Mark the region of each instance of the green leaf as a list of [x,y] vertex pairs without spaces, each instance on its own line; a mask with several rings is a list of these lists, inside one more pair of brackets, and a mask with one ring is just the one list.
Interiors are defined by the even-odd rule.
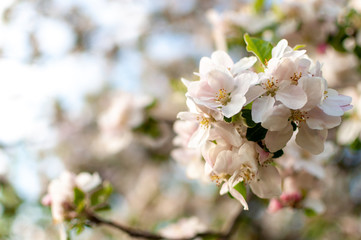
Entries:
[[266,66],[269,59],[271,59],[272,55],[272,51],[273,47],[271,43],[258,38],[251,37],[247,34],[245,34],[244,37],[245,43],[246,41],[247,46],[246,48],[248,52],[250,52],[254,53],[263,64],[265,66]]
[[357,151],[360,150],[361,150],[361,142],[359,138],[356,138],[350,145],[350,149],[353,150]]
[[161,136],[161,132],[159,127],[157,121],[151,117],[148,117],[144,123],[143,123],[139,126],[133,129],[136,132],[148,135],[153,138],[157,138]]
[[158,100],[154,98],[154,99],[150,104],[145,107],[145,110],[148,111],[152,109],[157,106],[158,102]]
[[85,197],[85,193],[80,189],[76,187],[75,189],[74,187],[74,202],[75,206],[79,207],[77,206],[82,202],[84,202]]
[[254,0],[254,2],[253,6],[254,10],[256,13],[260,13],[264,8],[265,2],[265,0]]
[[312,217],[317,216],[317,212],[314,210],[310,208],[305,208],[304,211],[305,215],[309,217]]
[[234,190],[235,188],[244,198],[245,200],[247,196],[247,190],[245,184],[243,182],[239,182],[238,184],[234,186]]
[[277,158],[281,157],[284,153],[282,149],[277,151],[273,154],[273,158]]
[[252,119],[251,110],[249,109],[243,109],[241,113],[241,115],[243,118],[245,125],[251,128],[252,128],[256,126],[256,124]]
[[298,50],[302,48],[305,48],[307,46],[305,45],[296,45],[293,49],[294,51]]
[[93,193],[90,197],[90,202],[91,206],[97,206],[97,205],[105,203],[109,198],[112,193],[112,187],[110,183],[105,182],[102,188],[101,188]]
[[258,142],[259,141],[264,139],[266,135],[267,131],[267,129],[263,128],[261,125],[261,123],[259,123],[255,125],[255,127],[247,129],[246,138],[250,141]]
[[296,131],[297,127],[297,124],[296,123],[292,121],[291,124],[293,128],[293,131]]
[[228,118],[224,116],[224,121],[228,123],[231,123],[232,121],[232,117],[230,118]]

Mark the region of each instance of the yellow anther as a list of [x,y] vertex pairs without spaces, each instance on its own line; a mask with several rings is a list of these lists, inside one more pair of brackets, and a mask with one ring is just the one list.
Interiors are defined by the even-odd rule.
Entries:
[[206,128],[208,128],[210,124],[210,119],[207,118],[202,116],[203,117],[198,116],[197,119],[199,122],[201,126],[201,127]]
[[230,100],[229,95],[224,88],[221,88],[216,95],[215,99],[223,105],[227,105],[227,104]]
[[298,84],[298,80],[302,77],[302,72],[297,73],[299,74],[295,73],[294,74],[291,78],[290,76],[290,78],[292,82],[292,84],[297,85]]
[[306,121],[309,117],[307,117],[307,112],[305,111],[295,110],[291,110],[291,114],[292,114],[290,118],[288,119],[291,121],[295,122],[297,125],[302,122]]

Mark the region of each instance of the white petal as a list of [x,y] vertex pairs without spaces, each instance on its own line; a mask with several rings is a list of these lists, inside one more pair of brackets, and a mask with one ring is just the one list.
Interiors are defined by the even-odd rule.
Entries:
[[258,85],[254,85],[256,86],[251,86],[246,94],[246,100],[247,98],[246,105],[253,101],[260,96],[266,92],[266,90],[260,86]]
[[231,69],[232,68],[234,64],[232,59],[230,57],[226,52],[222,51],[219,50],[212,53],[211,58],[212,60],[215,64],[223,66],[223,67]]
[[306,125],[308,124],[300,124],[299,130],[296,137],[296,143],[301,147],[313,154],[319,154],[323,152],[324,150],[324,143],[326,139],[328,131],[326,129],[322,130],[317,130],[311,129]]
[[[265,118],[264,120],[263,118],[262,126],[267,129],[271,131],[279,131],[283,129],[288,125],[290,125],[289,121],[288,120],[291,115],[291,110],[281,104],[274,107],[270,110],[267,110],[271,113],[266,113]],[[253,108],[252,111],[253,113]]]
[[257,123],[259,122],[263,122],[266,118],[272,111],[273,110],[273,106],[275,102],[274,98],[270,96],[263,96],[260,98],[256,99],[252,105],[252,110],[251,112],[252,116],[252,120]]
[[283,39],[282,40],[278,42],[278,43],[272,50],[272,58],[280,58],[282,57],[284,52],[288,45],[288,44],[287,40]]
[[215,164],[213,168],[214,172],[218,174],[226,174],[233,175],[235,171],[236,171],[240,168],[241,164],[240,161],[236,161],[236,159],[232,156],[237,154],[238,153],[230,150],[223,150],[225,151],[221,151],[218,155]]
[[282,191],[281,186],[281,178],[279,174],[277,169],[273,166],[269,165],[271,166],[264,166],[260,167],[257,175],[257,179],[256,179],[250,183],[250,186],[252,190],[252,192],[261,198],[269,198],[281,196],[280,195]]
[[249,57],[245,57],[241,59],[233,66],[232,73],[235,75],[240,73],[241,72],[250,68],[257,62],[257,58],[253,56]]
[[237,190],[233,188],[233,183],[229,181],[228,182],[228,186],[230,194],[242,204],[245,210],[248,210],[248,205],[246,201],[242,195],[243,194],[240,194]]
[[293,130],[291,125],[287,125],[289,126],[287,127],[281,131],[268,131],[265,138],[265,143],[267,147],[271,152],[275,152],[281,149],[286,146],[286,145],[291,138],[293,134]]
[[317,107],[309,111],[307,115],[308,119],[306,121],[307,125],[312,129],[316,129],[320,130],[325,129],[329,129],[338,126],[341,122],[341,117],[337,116],[331,116],[324,113],[320,108]]
[[189,141],[188,146],[188,147],[193,148],[197,148],[201,146],[206,140],[207,142],[210,133],[210,129],[209,127],[207,128],[200,126],[199,126],[195,133],[192,136]]
[[215,65],[210,58],[206,57],[202,57],[200,61],[199,70],[200,75],[203,76],[207,74],[209,72],[215,69]]
[[276,95],[276,99],[281,102],[286,106],[291,109],[299,109],[303,107],[306,104],[307,100],[307,96],[303,89],[299,86],[293,85],[289,85],[287,86],[282,88],[277,91]]
[[224,139],[227,143],[232,145],[236,147],[239,147],[243,142],[241,137],[235,127],[231,124],[227,124],[223,122],[216,122],[218,123],[214,124],[216,133]]
[[210,87],[211,87],[217,94],[220,89],[224,89],[227,93],[229,93],[233,90],[235,86],[235,82],[233,78],[230,74],[227,74],[226,72],[214,70],[207,74],[207,80]]
[[226,104],[228,105],[222,106],[222,113],[228,118],[229,118],[240,112],[246,101],[246,99],[244,95],[242,94],[237,94],[239,95],[234,95],[231,97],[231,101]]
[[325,87],[323,79],[318,77],[302,77],[299,81],[299,82],[298,86],[302,87],[307,96],[307,102],[303,107],[303,111],[307,111],[313,108],[319,104],[321,103],[325,89]]

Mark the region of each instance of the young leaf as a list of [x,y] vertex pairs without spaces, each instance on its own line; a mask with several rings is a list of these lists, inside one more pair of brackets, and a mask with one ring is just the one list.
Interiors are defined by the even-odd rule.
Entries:
[[112,192],[112,188],[110,184],[109,183],[105,183],[103,187],[100,189],[96,191],[90,196],[90,200],[91,206],[94,206],[105,203],[108,199],[110,196]]
[[252,128],[256,126],[256,124],[252,119],[251,110],[249,109],[243,109],[241,113],[242,119],[243,117],[244,122],[248,127]]
[[74,202],[75,206],[78,206],[85,198],[85,194],[82,190],[78,188],[74,188]]
[[305,215],[309,217],[312,217],[317,216],[317,213],[315,212],[316,211],[310,208],[305,208],[304,211]]
[[264,139],[268,130],[262,127],[261,124],[262,123],[259,123],[255,125],[255,127],[247,129],[246,138],[250,141],[258,142],[259,141]]
[[269,59],[271,59],[272,55],[272,51],[273,47],[271,43],[268,42],[258,38],[251,37],[247,34],[246,34],[243,36],[247,46],[246,48],[248,52],[250,52],[254,53],[263,64],[264,65],[266,66]]
[[265,2],[265,0],[255,0],[253,6],[254,9],[256,13],[260,13],[264,8]]
[[238,184],[234,186],[234,190],[235,188],[244,198],[245,200],[247,196],[247,190],[245,184],[243,182],[239,182]]
[[277,151],[273,154],[273,158],[277,158],[281,157],[284,153],[282,149]]

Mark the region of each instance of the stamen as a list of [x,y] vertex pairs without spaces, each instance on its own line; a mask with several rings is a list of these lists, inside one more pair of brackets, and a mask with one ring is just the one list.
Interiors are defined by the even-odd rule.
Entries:
[[278,91],[278,86],[277,86],[279,81],[274,79],[274,77],[271,77],[271,79],[267,79],[267,81],[262,83],[261,84],[262,87],[267,91],[266,94],[267,95],[271,95],[273,97],[275,96],[277,89]]
[[291,78],[290,76],[290,78],[292,82],[292,84],[297,85],[298,84],[298,80],[302,77],[302,72],[299,72],[299,74],[295,73],[294,74]]
[[230,97],[230,94],[226,92],[227,91],[223,88],[219,89],[219,91],[217,95],[216,93],[216,98],[215,100],[219,102],[223,105],[227,105],[227,104],[230,100],[229,95]]
[[210,119],[207,118],[203,116],[202,117],[198,116],[197,118],[197,122],[198,120],[199,122],[201,126],[201,127],[206,128],[208,128],[210,124]]
[[302,122],[306,121],[309,117],[307,116],[307,112],[305,111],[295,110],[291,110],[291,117],[287,120],[295,122],[298,125]]

